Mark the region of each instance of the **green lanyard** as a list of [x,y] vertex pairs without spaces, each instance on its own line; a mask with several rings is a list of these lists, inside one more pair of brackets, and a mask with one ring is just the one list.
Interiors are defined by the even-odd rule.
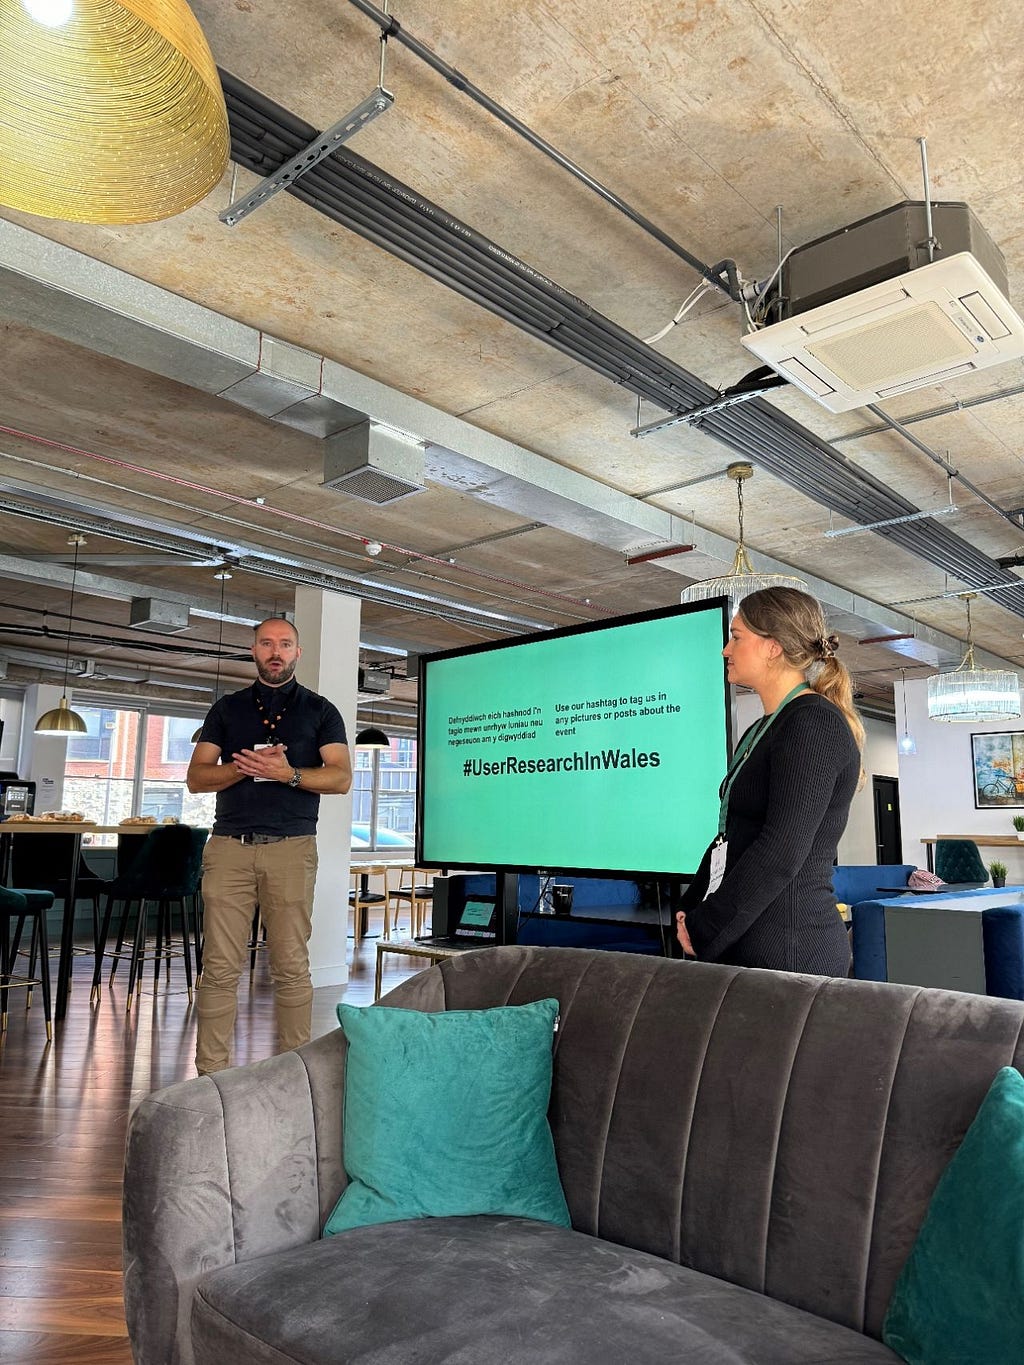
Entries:
[[732,786],[740,769],[754,747],[767,731],[786,705],[799,694],[811,688],[804,682],[797,685],[784,697],[775,710],[749,729],[740,742],[734,755],[724,780],[721,798],[718,834],[720,839],[725,835],[729,801]]

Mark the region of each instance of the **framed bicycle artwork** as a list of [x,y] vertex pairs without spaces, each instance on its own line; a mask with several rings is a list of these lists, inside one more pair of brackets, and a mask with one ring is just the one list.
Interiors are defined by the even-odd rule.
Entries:
[[1011,808],[1024,808],[1024,731],[976,733],[971,735],[974,793],[974,804],[977,809]]

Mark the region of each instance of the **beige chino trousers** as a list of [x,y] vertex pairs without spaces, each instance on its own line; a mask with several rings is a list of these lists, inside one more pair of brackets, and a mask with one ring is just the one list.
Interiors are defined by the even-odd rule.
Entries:
[[229,1067],[236,1015],[238,983],[245,964],[255,908],[258,904],[266,930],[280,1052],[292,1049],[310,1040],[312,995],[308,948],[317,865],[316,839],[313,835],[289,838],[272,844],[246,844],[225,836],[210,837],[204,849],[202,890],[204,906],[203,970],[197,988],[198,1021],[196,1063],[200,1075]]

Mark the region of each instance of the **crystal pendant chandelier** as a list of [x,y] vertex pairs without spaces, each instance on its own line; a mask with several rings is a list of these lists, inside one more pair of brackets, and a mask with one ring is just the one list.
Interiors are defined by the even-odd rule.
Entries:
[[795,576],[756,572],[751,564],[744,540],[744,512],[743,483],[752,477],[754,472],[752,464],[741,462],[728,465],[727,476],[735,481],[737,490],[739,535],[733,563],[727,574],[694,582],[680,593],[680,603],[695,603],[722,596],[729,598],[734,606],[751,593],[771,587],[788,587],[807,592],[807,584]]
[[980,723],[1018,718],[1021,714],[1020,682],[1016,672],[976,668],[971,621],[971,601],[976,594],[965,594],[968,642],[964,659],[954,671],[929,677],[927,687],[928,718],[939,721]]
[[157,221],[181,212],[198,202],[217,184],[227,166],[230,140],[227,113],[216,65],[204,35],[185,0],[0,0],[0,204],[66,222],[121,224]]

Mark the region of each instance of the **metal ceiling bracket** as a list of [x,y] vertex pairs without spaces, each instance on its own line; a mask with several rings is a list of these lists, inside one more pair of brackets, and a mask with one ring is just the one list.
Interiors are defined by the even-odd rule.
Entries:
[[629,434],[634,437],[641,438],[680,424],[696,426],[705,418],[718,412],[761,396],[770,387],[780,387],[774,384],[763,389],[759,388],[737,393],[724,393],[706,404],[683,413],[677,413],[642,426],[631,428]]
[[229,227],[235,226],[279,192],[290,187],[303,175],[352,138],[361,128],[391,107],[394,102],[394,95],[379,84],[373,92],[350,112],[311,142],[301,151],[271,175],[264,178],[258,186],[247,195],[231,204],[217,216]]

